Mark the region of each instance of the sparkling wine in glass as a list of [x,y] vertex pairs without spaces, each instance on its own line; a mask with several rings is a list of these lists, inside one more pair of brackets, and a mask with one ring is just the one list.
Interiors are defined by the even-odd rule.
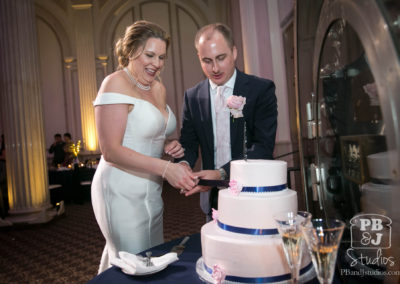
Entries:
[[303,237],[300,225],[310,222],[311,218],[311,214],[303,211],[298,212],[286,212],[280,213],[274,216],[275,222],[277,223],[278,229],[282,239],[284,251],[287,261],[291,270],[292,279],[292,283],[298,283],[299,271],[301,262],[302,252],[302,243]]
[[314,219],[309,223],[301,226],[302,232],[306,241],[308,249],[311,254],[312,261],[315,269],[316,269],[318,279],[321,284],[327,284],[332,283],[337,255],[338,248],[340,244],[341,238],[345,227],[345,223],[339,220],[333,219]]

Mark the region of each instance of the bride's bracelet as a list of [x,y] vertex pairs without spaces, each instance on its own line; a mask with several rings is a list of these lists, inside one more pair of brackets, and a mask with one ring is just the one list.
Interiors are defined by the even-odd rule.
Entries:
[[166,172],[168,167],[171,162],[172,161],[168,161],[166,165],[162,174],[162,177],[164,180]]

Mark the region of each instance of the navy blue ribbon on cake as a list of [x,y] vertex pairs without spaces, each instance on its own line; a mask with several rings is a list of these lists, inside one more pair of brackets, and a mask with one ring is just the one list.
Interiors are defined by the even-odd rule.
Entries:
[[247,186],[243,186],[242,191],[243,192],[257,192],[255,193],[271,192],[280,191],[285,189],[287,188],[287,184],[281,184],[283,185],[267,186],[257,186],[253,187]]
[[[275,276],[263,277],[258,277],[254,278],[250,277],[242,277],[236,276],[226,275],[225,280],[234,282],[251,283],[269,283],[283,281],[292,279],[291,278],[291,274],[289,273],[287,274],[279,275]],[[301,275],[309,271],[312,267],[312,262],[310,262],[307,266],[301,269],[300,268],[299,274]],[[210,274],[212,274],[212,268],[208,267],[204,262],[204,267],[206,271]]]
[[217,220],[217,223],[220,228],[224,230],[232,232],[237,233],[252,235],[274,235],[279,234],[278,230],[276,228],[272,229],[259,229],[247,228],[237,227],[225,224]]

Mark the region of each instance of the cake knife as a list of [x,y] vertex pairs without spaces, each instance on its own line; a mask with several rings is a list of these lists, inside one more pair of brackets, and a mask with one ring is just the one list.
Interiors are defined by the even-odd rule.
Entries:
[[170,252],[176,252],[178,256],[179,255],[183,252],[183,251],[185,247],[185,243],[191,238],[188,236],[187,236],[177,245],[173,246],[173,247]]

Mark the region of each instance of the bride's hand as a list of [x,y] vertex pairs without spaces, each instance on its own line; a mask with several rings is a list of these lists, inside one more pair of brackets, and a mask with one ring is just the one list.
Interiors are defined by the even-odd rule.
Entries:
[[[196,172],[195,175],[200,179],[219,180],[221,177],[220,172],[217,170],[201,170],[203,171]],[[206,186],[196,185],[192,190],[184,192],[185,196],[189,196],[199,192],[205,192],[211,190],[211,188],[210,186]]]
[[176,140],[173,140],[165,145],[164,150],[164,152],[174,158],[180,158],[184,156],[184,149],[180,143]]
[[187,191],[191,190],[196,184],[197,177],[186,167],[178,163],[170,163],[168,168],[166,169],[164,177],[173,187]]

